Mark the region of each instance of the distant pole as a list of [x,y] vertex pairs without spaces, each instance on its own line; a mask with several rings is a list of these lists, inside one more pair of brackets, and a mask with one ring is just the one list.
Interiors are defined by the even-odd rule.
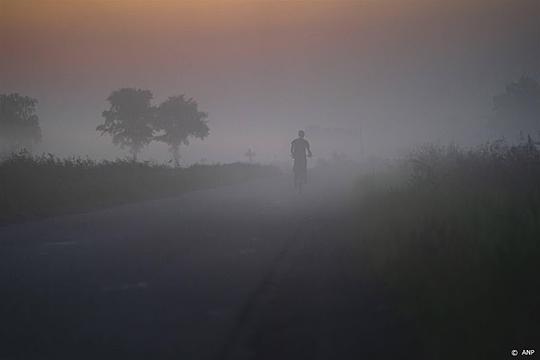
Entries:
[[358,133],[358,139],[360,147],[360,156],[362,159],[365,158],[365,150],[363,138],[363,131],[364,129],[362,125],[363,125],[363,121],[361,121],[359,122]]
[[251,163],[253,159],[256,155],[250,147],[247,152],[245,154],[246,157],[248,157],[250,163]]

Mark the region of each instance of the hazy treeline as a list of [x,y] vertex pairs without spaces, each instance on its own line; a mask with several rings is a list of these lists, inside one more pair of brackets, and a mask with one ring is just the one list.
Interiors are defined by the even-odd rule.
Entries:
[[517,346],[536,343],[536,329],[540,316],[537,304],[540,296],[540,287],[534,278],[540,271],[540,152],[530,137],[526,142],[511,147],[500,140],[472,150],[464,150],[454,147],[422,146],[407,158],[388,168],[365,177],[358,183],[354,219],[358,255],[367,272],[385,284],[396,296],[401,314],[413,320],[427,354],[417,356],[441,359],[472,358],[498,358]]
[[[204,139],[209,135],[208,114],[202,110],[194,99],[182,95],[170,97],[160,103],[154,103],[152,91],[146,89],[122,88],[111,93],[106,99],[107,107],[95,109],[96,126],[99,133],[111,136],[113,143],[128,150],[132,158],[136,158],[150,142],[160,142],[167,145],[175,165],[179,165],[182,145],[187,145],[192,138]],[[529,134],[538,137],[540,129],[540,83],[530,76],[523,76],[509,83],[502,89],[495,92],[491,100],[492,111],[486,118],[460,125],[462,138],[471,140],[464,142],[470,145],[492,139],[503,137],[512,142]],[[38,100],[17,94],[2,94],[0,98],[0,151],[7,152],[14,149],[26,148],[31,150],[33,144],[40,141],[41,137],[48,139],[47,132],[41,135]],[[337,124],[330,126],[307,126],[307,135],[314,143],[319,150],[318,155],[329,153],[338,150],[353,155],[358,154],[371,153],[369,131],[365,135],[361,126],[362,119],[358,119],[358,127],[341,127]],[[392,141],[376,145],[382,149],[381,154],[394,154],[398,143],[401,150],[414,144],[403,134]],[[215,134],[215,138],[222,144],[224,134]],[[258,152],[257,157],[266,158],[260,149],[251,149]],[[437,141],[439,135],[433,134],[432,141]],[[381,133],[389,139],[394,135]],[[255,153],[251,153],[247,158],[253,158]],[[245,143],[245,150],[252,144]],[[422,129],[417,129],[420,135]],[[71,149],[76,153],[78,149]]]
[[35,157],[23,152],[11,156],[0,163],[0,222],[8,222],[44,216],[84,211],[135,201],[176,195],[191,190],[241,182],[261,177],[273,176],[279,174],[279,170],[271,166],[238,163],[207,165],[194,165],[184,168],[172,168],[168,166],[127,160],[105,161],[97,162],[90,159],[77,158],[61,159],[49,154]]
[[[123,88],[112,92],[108,98],[109,108],[101,113],[105,121],[95,129],[102,134],[107,134],[112,136],[113,143],[123,148],[128,148],[133,159],[137,161],[137,156],[143,148],[153,141],[165,143],[169,148],[175,165],[179,167],[180,159],[180,145],[189,145],[189,138],[196,138],[203,139],[209,135],[209,128],[206,120],[209,114],[199,110],[198,103],[192,98],[188,98],[184,95],[172,96],[158,105],[152,105],[153,93],[149,90],[130,88]],[[31,150],[33,145],[41,141],[42,135],[36,108],[38,100],[30,97],[14,94],[0,94],[0,153],[16,152],[22,149]]]
[[95,129],[103,134],[112,135],[113,144],[128,148],[134,160],[137,160],[137,156],[143,148],[153,141],[158,141],[167,144],[172,155],[175,165],[179,167],[180,155],[179,149],[182,144],[188,145],[190,137],[203,139],[210,133],[206,120],[208,114],[199,110],[197,102],[191,98],[187,98],[183,95],[170,97],[159,105],[152,105],[151,101],[153,97],[152,91],[148,90],[129,88],[122,88],[112,93],[107,99],[110,104],[110,108],[101,114],[106,120]]
[[23,96],[16,93],[10,94],[0,94],[0,153],[4,153],[16,150],[22,148],[27,148],[31,149],[33,144],[41,141],[41,129],[39,123],[39,118],[36,112],[37,100],[27,96]]

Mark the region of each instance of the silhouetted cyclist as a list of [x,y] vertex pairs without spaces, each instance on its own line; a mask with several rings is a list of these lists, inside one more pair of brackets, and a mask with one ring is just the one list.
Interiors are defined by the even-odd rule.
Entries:
[[298,131],[298,138],[292,141],[291,146],[291,155],[294,160],[293,172],[294,170],[294,184],[297,189],[301,192],[302,185],[307,183],[307,157],[311,157],[312,155],[309,142],[304,138],[305,134],[303,130]]

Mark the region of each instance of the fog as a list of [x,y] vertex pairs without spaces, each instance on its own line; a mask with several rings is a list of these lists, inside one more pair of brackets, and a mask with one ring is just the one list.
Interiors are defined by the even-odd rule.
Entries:
[[200,359],[205,360],[494,359],[533,354],[538,338],[540,283],[535,279],[540,272],[540,0],[0,0],[0,320],[0,359]]
[[[327,1],[166,1],[121,1],[1,0],[0,5],[0,93],[18,92],[37,98],[43,141],[38,150],[63,156],[72,154],[100,158],[124,157],[126,153],[113,146],[108,137],[100,137],[94,128],[102,121],[101,112],[107,108],[106,97],[120,87],[136,87],[153,90],[156,102],[176,94],[192,95],[209,115],[210,137],[182,148],[184,162],[191,163],[205,159],[209,162],[246,160],[243,155],[248,148],[253,148],[259,161],[287,160],[289,144],[298,129],[318,128],[313,146],[316,156],[327,157],[333,152],[343,152],[354,156],[394,156],[415,144],[423,142],[473,144],[487,140],[486,124],[492,113],[492,97],[503,90],[505,84],[524,74],[539,75],[540,49],[538,45],[540,8],[536,1],[477,0],[444,2],[435,0]],[[168,160],[166,147],[152,145],[141,154],[144,159]],[[361,140],[350,137],[351,133],[362,134]]]

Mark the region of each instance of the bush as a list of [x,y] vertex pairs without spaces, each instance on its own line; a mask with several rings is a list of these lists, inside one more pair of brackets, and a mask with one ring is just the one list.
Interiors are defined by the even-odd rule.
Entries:
[[125,160],[105,161],[97,162],[87,158],[74,158],[62,159],[49,154],[34,157],[24,151],[5,158],[0,164],[0,222],[7,222],[35,217],[90,210],[127,202],[170,196],[191,190],[239,182],[260,177],[277,175],[278,170],[270,166],[254,165],[241,163],[210,165],[194,165],[187,168],[174,168],[147,162],[143,163]]
[[466,151],[453,147],[424,146],[413,152],[407,159],[380,178],[387,186],[374,185],[376,178],[363,179],[359,184],[355,218],[358,222],[359,250],[372,271],[396,294],[401,312],[416,320],[427,359],[452,359],[505,358],[511,350],[534,346],[540,315],[537,305],[540,300],[540,287],[536,279],[540,266],[540,151],[529,141],[519,146],[507,146],[501,142],[492,143],[473,150]]

